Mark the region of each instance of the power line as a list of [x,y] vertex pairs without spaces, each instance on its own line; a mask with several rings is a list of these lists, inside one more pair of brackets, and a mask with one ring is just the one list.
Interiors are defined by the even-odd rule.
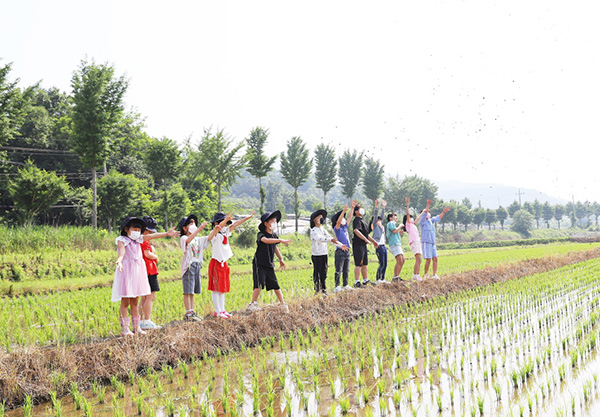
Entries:
[[31,153],[48,153],[62,155],[74,155],[73,151],[67,150],[46,149],[36,148],[15,147],[13,146],[0,146],[0,150],[4,150],[19,151]]

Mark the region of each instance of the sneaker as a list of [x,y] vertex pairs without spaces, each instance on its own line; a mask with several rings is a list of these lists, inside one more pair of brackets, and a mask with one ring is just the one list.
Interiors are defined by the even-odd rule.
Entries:
[[362,285],[366,287],[368,285],[376,285],[371,281],[370,281],[367,279],[363,281],[362,284]]
[[230,318],[232,315],[226,311],[224,311],[220,313],[226,316],[228,317],[226,318]]
[[255,301],[253,302],[252,302],[248,305],[247,310],[253,312],[258,311],[262,310],[261,309],[256,301]]
[[441,278],[436,274],[431,278],[433,279],[440,280]]
[[362,287],[362,283],[360,281],[356,281],[354,285],[354,288],[360,288]]
[[397,277],[393,277],[391,281],[394,282],[400,282],[401,280],[400,276],[395,276]]
[[380,283],[386,284],[390,283],[384,279],[379,279],[381,280],[377,280],[377,284],[382,284]]
[[145,320],[141,325],[140,327],[144,330],[149,330],[160,329],[163,327],[156,324],[150,320]]
[[353,288],[348,285],[347,285],[343,287],[343,290],[352,290],[355,288]]
[[287,304],[285,303],[280,303],[281,307],[285,313],[289,313],[289,308]]
[[227,319],[230,317],[225,313],[227,312],[220,312],[218,313],[214,313],[216,317]]
[[416,281],[420,281],[419,282],[424,281],[424,280],[420,275],[416,274],[414,275],[413,275],[412,279]]
[[333,293],[338,293],[342,291],[342,288],[340,286],[336,286],[333,291]]
[[198,317],[195,312],[190,312],[192,313],[186,313],[184,316],[184,320],[189,321],[198,321],[196,322],[202,321],[202,318]]

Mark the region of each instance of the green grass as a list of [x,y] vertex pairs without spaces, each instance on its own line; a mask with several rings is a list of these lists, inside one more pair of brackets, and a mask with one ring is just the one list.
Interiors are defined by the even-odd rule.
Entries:
[[[73,343],[81,340],[118,334],[118,303],[110,303],[112,274],[103,274],[99,282],[103,287],[72,291],[30,295],[19,297],[5,297],[0,300],[0,328],[4,329],[0,336],[0,344],[9,350],[15,345],[62,343]],[[539,246],[516,247],[479,250],[447,251],[440,254],[440,274],[455,273],[545,256],[589,249],[600,245],[571,243]],[[163,323],[181,318],[183,313],[182,288],[179,280],[168,282],[163,281],[154,306],[153,321]],[[303,269],[292,269],[276,273],[287,300],[313,296],[312,270],[307,260],[292,263]],[[232,267],[236,274],[232,276],[231,292],[226,296],[226,308],[231,311],[245,307],[250,300],[252,289],[252,279],[248,264]],[[206,282],[203,278],[203,293],[196,297],[196,310],[200,313],[209,313],[212,307],[211,294],[206,289]],[[88,286],[90,276],[77,279],[72,277],[72,289]],[[263,303],[273,303],[277,300],[272,292],[263,292],[259,301]],[[411,276],[414,260],[409,259],[405,265],[402,276]],[[331,257],[328,278],[328,289],[333,288],[333,257]],[[369,265],[369,275],[373,279],[377,263],[372,261]],[[163,272],[160,277],[175,277],[179,275],[178,271]],[[33,282],[42,285],[67,281],[39,280]],[[387,277],[389,281],[393,261],[390,260]],[[285,257],[287,248],[282,248]],[[351,283],[353,278],[351,270]]]

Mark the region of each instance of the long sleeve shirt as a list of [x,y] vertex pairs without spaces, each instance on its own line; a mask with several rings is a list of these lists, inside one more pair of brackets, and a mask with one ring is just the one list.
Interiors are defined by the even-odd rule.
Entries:
[[[311,238],[311,243],[312,255],[316,256],[327,255],[328,252],[327,247],[327,243],[331,242],[333,238],[329,234],[323,227],[313,227],[310,234]],[[336,244],[337,247],[342,247],[342,244]]]
[[[385,231],[382,225],[379,225],[378,222],[377,215],[377,211],[375,210],[372,221],[373,227],[373,233],[372,238],[379,244],[385,244]],[[380,216],[383,220],[384,214],[384,209],[382,206]]]

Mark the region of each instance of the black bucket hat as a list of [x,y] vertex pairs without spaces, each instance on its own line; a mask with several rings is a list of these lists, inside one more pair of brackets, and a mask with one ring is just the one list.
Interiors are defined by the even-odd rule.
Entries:
[[146,225],[144,221],[140,218],[136,217],[128,217],[126,218],[125,218],[122,224],[120,232],[121,236],[127,236],[127,233],[125,232],[125,228],[134,224],[135,224],[139,227],[140,227],[142,234],[146,229]]
[[280,211],[278,210],[273,211],[275,212],[267,212],[262,215],[261,214],[260,222],[258,226],[259,230],[264,230],[264,222],[266,222],[273,218],[275,218],[277,222],[280,222],[282,216]]
[[151,232],[156,233],[157,231],[157,221],[153,218],[150,216],[143,216],[142,219],[144,222],[147,230]]
[[198,225],[199,227],[197,215],[191,214],[190,215],[186,217],[182,217],[179,223],[178,224],[177,228],[181,233],[182,236],[186,234],[183,229],[183,227],[187,226],[192,220],[194,220],[197,227]]
[[322,215],[322,219],[321,224],[324,225],[326,220],[327,215],[327,211],[322,209],[321,209],[312,213],[310,217],[310,226],[311,228],[315,227],[314,219],[320,215]]
[[342,215],[343,211],[344,210],[340,210],[340,211],[334,214],[331,219],[332,222],[332,226],[334,226],[336,225],[339,218]]
[[[222,212],[217,212],[214,216],[212,220],[211,219],[211,224],[218,223],[219,223],[225,219],[226,217],[226,213]],[[231,219],[227,224],[232,224],[232,223]]]

